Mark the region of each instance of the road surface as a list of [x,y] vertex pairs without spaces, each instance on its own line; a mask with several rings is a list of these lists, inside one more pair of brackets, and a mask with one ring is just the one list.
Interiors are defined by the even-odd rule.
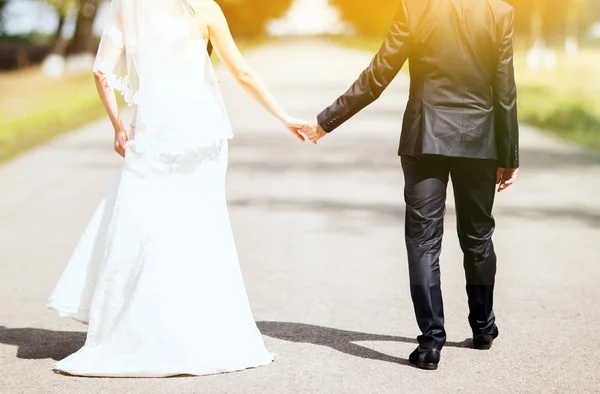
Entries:
[[[253,102],[220,70],[222,84],[237,136],[231,144],[228,192],[232,221],[253,310],[268,347],[280,357],[269,366],[243,372],[198,378],[143,379],[97,379],[65,377],[52,372],[54,360],[63,358],[83,345],[85,326],[58,317],[44,305],[84,227],[108,187],[120,161],[112,151],[112,131],[105,119],[59,138],[0,167],[0,393],[264,393],[285,394],[515,392],[600,392],[600,352],[597,342],[600,335],[600,253],[600,158],[525,127],[522,132],[522,169],[517,185],[497,197],[495,242],[499,257],[496,308],[501,335],[490,352],[470,350],[462,259],[456,235],[453,203],[450,195],[441,264],[449,340],[438,371],[428,372],[409,367],[406,359],[415,346],[416,327],[409,292],[403,234],[403,179],[397,151],[403,106],[407,95],[407,77],[399,77],[381,99],[316,146],[299,143]],[[250,52],[247,58],[294,116],[310,118],[344,91],[369,61],[371,55],[324,42],[299,41],[265,46]]]

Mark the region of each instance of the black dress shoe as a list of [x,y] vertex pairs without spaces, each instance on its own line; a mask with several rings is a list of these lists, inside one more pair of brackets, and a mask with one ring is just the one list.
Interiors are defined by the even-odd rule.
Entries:
[[499,332],[497,327],[494,323],[493,330],[492,334],[487,334],[477,335],[473,336],[474,348],[480,350],[489,350],[492,346],[494,339],[498,338]]
[[421,369],[428,370],[436,370],[440,361],[441,354],[439,349],[423,349],[417,346],[417,349],[410,354],[409,361],[410,363]]

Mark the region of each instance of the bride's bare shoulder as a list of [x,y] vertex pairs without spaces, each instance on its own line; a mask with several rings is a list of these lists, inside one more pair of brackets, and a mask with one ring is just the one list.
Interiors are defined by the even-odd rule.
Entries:
[[196,18],[200,26],[205,39],[209,39],[211,35],[211,31],[217,27],[222,25],[222,19],[224,19],[223,13],[219,5],[213,0],[188,0],[190,6],[193,10]]
[[211,19],[216,17],[222,14],[222,11],[219,5],[213,0],[188,0],[190,4],[195,11],[197,16],[202,19]]

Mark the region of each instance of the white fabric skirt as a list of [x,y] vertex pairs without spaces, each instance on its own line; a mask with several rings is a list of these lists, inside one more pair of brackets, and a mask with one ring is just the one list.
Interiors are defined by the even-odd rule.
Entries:
[[56,364],[56,370],[73,375],[123,377],[162,377],[180,375],[203,375],[240,370],[269,364],[275,357],[266,348],[251,311],[239,264],[226,203],[225,182],[228,156],[228,141],[222,139],[211,146],[187,152],[173,152],[166,154],[155,144],[142,138],[130,141],[125,160],[112,189],[97,209],[49,301],[49,307],[56,309],[61,316],[70,317],[89,325],[86,343],[82,349]]

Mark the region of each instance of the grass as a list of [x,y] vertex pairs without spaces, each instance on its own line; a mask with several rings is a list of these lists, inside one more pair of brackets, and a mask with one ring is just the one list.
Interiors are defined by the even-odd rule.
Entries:
[[[56,80],[46,77],[42,72],[40,67],[36,66],[25,70],[0,72],[0,141],[0,162],[5,161],[31,148],[46,142],[59,135],[99,119],[106,115],[97,93],[93,77],[91,72]],[[242,41],[239,48],[245,50],[258,45],[263,41]],[[119,102],[123,105],[123,101],[118,93]],[[214,55],[213,62],[218,63]]]
[[38,66],[24,71],[4,72],[0,73],[0,89],[3,93],[0,97],[0,161],[6,160],[29,148],[49,140],[59,134],[100,118],[104,113],[103,108],[97,95],[92,72],[56,80],[45,77]]
[[[533,70],[526,67],[526,50],[518,49],[515,55],[515,70],[519,96],[518,100],[520,120],[525,123],[534,126],[589,149],[600,150],[600,73],[597,68],[600,63],[600,49],[583,49],[577,56],[569,56],[557,50],[557,67],[552,70]],[[339,44],[375,53],[381,44],[381,40],[356,39],[352,38],[331,38]]]
[[600,74],[597,67],[600,62],[600,50],[584,50],[579,55],[569,56],[559,52],[557,67],[553,70],[532,70],[527,67],[525,53],[519,53],[515,61],[515,69],[519,94],[519,111],[521,120],[526,123],[540,128],[589,149],[600,150]]

